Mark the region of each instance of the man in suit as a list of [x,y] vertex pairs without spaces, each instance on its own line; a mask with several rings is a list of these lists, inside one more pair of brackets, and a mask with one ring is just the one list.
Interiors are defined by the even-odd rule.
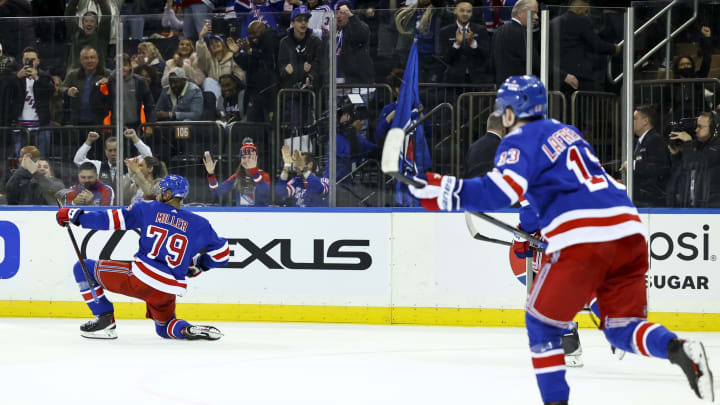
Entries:
[[493,169],[494,165],[494,158],[498,147],[505,134],[505,130],[502,124],[502,117],[490,113],[487,123],[487,129],[486,134],[471,144],[465,160],[465,167],[463,177],[466,178],[476,177],[484,175]]
[[[634,149],[633,166],[633,202],[638,207],[661,207],[666,205],[666,185],[670,172],[670,164],[666,140],[655,130],[656,114],[652,106],[637,106],[633,115],[633,131],[639,138]],[[620,170],[625,170],[628,162],[624,162]]]
[[473,13],[473,5],[472,0],[459,0],[456,4],[455,10],[456,22],[440,29],[441,50],[446,66],[443,82],[448,83],[493,83],[492,79],[487,72],[487,62],[489,54],[489,38],[485,28],[481,25],[470,21]]
[[[539,8],[537,0],[519,0],[513,7],[511,14],[513,19],[508,23],[498,28],[492,38],[492,57],[495,68],[495,82],[499,87],[508,76],[518,76],[526,74],[526,30],[528,12],[531,14],[533,26],[537,24]],[[554,65],[553,70],[558,70],[556,74],[567,84],[574,89],[578,89],[578,82],[575,76]],[[538,49],[533,47],[532,66],[533,74],[540,76],[540,58]]]
[[[602,40],[593,30],[592,22],[588,16],[589,12],[589,5],[588,0],[570,0],[568,11],[552,20],[550,27],[551,37],[551,59],[564,71],[577,77],[578,83],[577,90],[596,91],[602,90],[602,79],[603,71],[593,71],[593,66],[604,66],[597,56],[602,55],[613,55],[619,53],[621,48],[617,45]],[[568,84],[560,81],[556,75],[553,79],[554,87],[566,92],[572,90]],[[559,69],[554,72],[559,74]]]

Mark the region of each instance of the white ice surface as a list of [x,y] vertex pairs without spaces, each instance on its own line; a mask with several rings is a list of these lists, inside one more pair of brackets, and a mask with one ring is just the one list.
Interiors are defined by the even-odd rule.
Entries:
[[[249,404],[359,404],[366,405],[389,404],[435,405],[470,404],[541,404],[529,358],[524,329],[313,324],[214,323],[225,335],[220,341],[168,341],[156,336],[151,321],[118,320],[118,340],[104,341],[84,339],[78,334],[79,319],[24,319],[2,318],[0,322],[0,404]],[[581,330],[585,367],[567,371],[571,387],[570,403],[587,405],[628,404],[699,404],[679,368],[664,360],[628,355],[621,362],[612,357],[601,333],[594,330]],[[682,337],[690,337],[704,341],[711,367],[720,363],[720,333],[682,333]]]

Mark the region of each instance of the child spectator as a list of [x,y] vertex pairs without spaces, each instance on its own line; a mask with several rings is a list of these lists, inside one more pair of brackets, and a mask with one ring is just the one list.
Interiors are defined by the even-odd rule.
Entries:
[[[312,153],[295,150],[291,156],[289,145],[284,145],[281,150],[284,165],[280,176],[277,182],[275,189],[277,196],[281,198],[292,198],[293,205],[297,207],[307,207],[322,206],[327,204],[324,198],[328,191],[327,183],[322,180],[314,174],[315,163]],[[290,171],[293,166],[296,173],[295,177],[290,178]]]

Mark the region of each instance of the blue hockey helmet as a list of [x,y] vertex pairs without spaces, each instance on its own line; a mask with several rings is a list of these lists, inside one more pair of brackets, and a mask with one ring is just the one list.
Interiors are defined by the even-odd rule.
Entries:
[[158,186],[160,192],[164,194],[166,190],[171,190],[173,197],[185,198],[189,192],[189,182],[184,177],[177,175],[171,174],[165,176],[160,182]]
[[493,113],[496,115],[502,115],[507,107],[511,107],[517,119],[522,119],[534,117],[547,117],[547,93],[543,84],[536,76],[528,75],[522,76],[512,76],[507,78],[498,89]]

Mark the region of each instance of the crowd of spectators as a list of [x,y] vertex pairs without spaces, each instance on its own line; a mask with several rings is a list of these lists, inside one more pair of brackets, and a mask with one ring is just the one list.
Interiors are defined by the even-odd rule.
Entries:
[[[327,139],[317,136],[310,147],[280,147],[281,142],[270,142],[275,128],[252,131],[239,151],[223,152],[238,162],[236,171],[219,184],[213,156],[201,152],[219,147],[208,140],[208,131],[166,131],[157,123],[212,121],[230,129],[232,123],[268,124],[285,119],[298,135],[321,120],[313,104],[278,103],[280,89],[293,89],[314,95],[321,107],[328,79],[329,55],[335,51],[338,84],[356,85],[366,104],[379,103],[368,118],[357,119],[338,113],[336,173],[343,204],[354,205],[360,201],[352,174],[365,160],[376,157],[395,112],[397,101],[381,99],[376,90],[388,84],[396,100],[407,55],[413,42],[417,42],[419,82],[443,84],[452,89],[448,101],[425,95],[424,112],[443,101],[454,103],[461,90],[473,85],[492,88],[509,76],[525,74],[527,47],[532,48],[534,73],[539,74],[538,14],[541,6],[560,3],[568,8],[555,10],[551,23],[551,88],[569,95],[575,90],[616,90],[605,78],[603,58],[620,54],[619,38],[601,33],[590,15],[590,0],[539,3],[535,0],[329,0],[47,0],[0,0],[0,17],[37,16],[35,24],[0,23],[0,132],[10,134],[7,153],[12,160],[5,173],[7,202],[38,201],[64,189],[67,203],[123,204],[152,196],[151,188],[181,152],[200,157],[181,168],[204,166],[208,177],[210,203],[228,195],[234,205],[282,204],[304,206],[327,205],[328,175]],[[636,117],[648,125],[634,127],[639,140],[633,164],[638,181],[637,200],[641,205],[697,206],[678,197],[687,181],[688,159],[697,160],[698,151],[714,150],[714,129],[706,141],[698,134],[681,146],[667,145],[668,136],[654,131],[651,109],[638,107]],[[676,57],[672,67],[675,78],[700,78],[708,76],[712,51],[711,28],[698,27],[702,64],[696,69],[694,54]],[[420,170],[431,169],[434,159],[431,137],[448,135],[426,123],[425,138],[413,143],[413,154]],[[703,91],[673,92],[673,119],[698,113],[691,106],[708,104]],[[126,131],[120,140],[136,147],[140,155],[116,164],[117,141],[107,126],[116,124],[120,114]],[[122,16],[123,40],[119,42],[114,16]],[[52,177],[52,164],[63,165],[63,177]],[[336,38],[329,38],[331,16],[336,17]],[[116,201],[116,190],[122,177],[124,201]],[[63,164],[75,153],[72,177]],[[59,183],[78,180],[74,186],[53,191]],[[526,45],[528,28],[535,31],[535,43]],[[703,134],[705,117],[700,115],[696,132]],[[92,145],[101,139],[105,150],[92,151]],[[175,147],[179,139],[191,139],[185,147]],[[36,146],[37,154],[22,153],[30,145]],[[495,142],[492,128],[484,140]],[[702,180],[712,183],[713,169]],[[62,133],[52,128],[80,128]],[[400,197],[395,204],[413,205]],[[703,167],[711,167],[713,159],[706,159]],[[232,139],[231,129],[223,132]],[[716,127],[717,120],[706,117]]]

